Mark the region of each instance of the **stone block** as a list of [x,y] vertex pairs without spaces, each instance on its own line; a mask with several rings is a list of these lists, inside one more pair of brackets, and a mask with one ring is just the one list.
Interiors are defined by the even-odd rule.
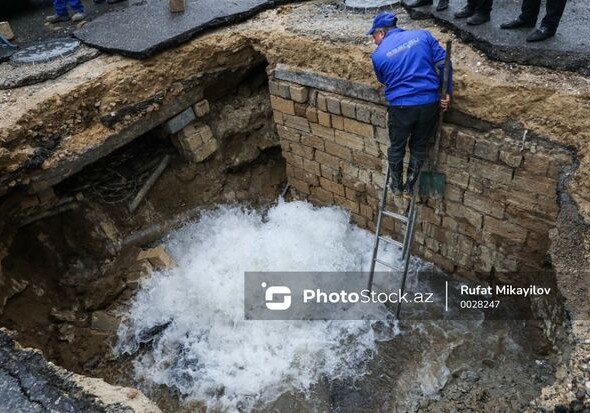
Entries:
[[521,165],[523,157],[517,148],[500,148],[499,159],[507,165],[513,168],[517,168]]
[[329,166],[325,165],[320,165],[321,175],[323,177],[333,180],[338,180],[341,174],[338,169],[335,169]]
[[318,119],[318,123],[323,126],[330,128],[332,127],[331,118],[330,114],[326,112],[318,110],[317,115]]
[[291,128],[284,126],[279,126],[278,124],[277,128],[277,132],[281,140],[286,140],[292,142],[300,142],[301,138],[301,136],[299,132]]
[[11,27],[9,23],[5,21],[1,21],[3,22],[0,22],[0,35],[1,35],[7,40],[11,40],[14,38],[14,34]]
[[290,145],[290,149],[293,153],[302,157],[306,159],[312,160],[315,152],[314,148],[309,146],[303,145],[300,143],[291,142]]
[[318,110],[324,112],[328,112],[327,105],[327,100],[326,95],[322,93],[318,93],[317,98],[317,106]]
[[347,162],[343,162],[342,167],[342,172],[344,176],[350,177],[350,178],[358,181],[360,169],[359,168],[351,163]]
[[170,12],[175,13],[181,13],[185,11],[185,0],[169,0],[169,8]]
[[475,158],[471,158],[469,164],[469,173],[478,177],[505,184],[512,184],[513,169],[505,166],[493,163],[483,160]]
[[353,154],[353,158],[356,164],[360,167],[374,171],[378,171],[378,172],[382,171],[382,163],[380,159],[374,156],[361,152],[356,152],[356,150]]
[[210,107],[209,102],[206,98],[196,103],[193,107],[196,117],[203,117],[207,115],[210,111]]
[[359,207],[360,211],[360,215],[365,216],[368,220],[372,221],[374,218],[375,211],[372,207],[366,204],[360,202]]
[[146,258],[133,264],[129,269],[126,279],[126,286],[131,289],[135,289],[139,288],[141,282],[152,274],[154,268]]
[[[292,176],[311,185],[315,186],[319,186],[319,182],[317,174],[315,174],[315,170],[312,172],[309,171],[309,169],[304,170],[299,168],[293,167]],[[318,168],[319,170],[319,165]]]
[[350,148],[344,146],[337,143],[327,141],[325,144],[325,151],[330,154],[336,156],[341,159],[349,161],[352,161],[352,153]]
[[506,220],[500,220],[490,216],[484,216],[484,231],[485,231],[516,243],[524,243],[527,235],[527,230],[517,225]]
[[557,196],[555,195],[551,196],[547,196],[539,195],[537,201],[538,209],[537,207],[537,212],[551,219],[551,220],[555,220],[559,212],[559,206],[557,200]]
[[308,106],[306,109],[305,116],[309,122],[318,123],[318,112],[316,108],[311,106]]
[[332,127],[337,130],[344,130],[344,117],[336,115],[331,115],[331,119]]
[[347,209],[351,212],[357,214],[359,214],[360,210],[359,202],[350,200],[342,196],[336,195],[334,195],[334,200],[337,204],[342,206]]
[[351,119],[355,119],[356,117],[356,105],[353,101],[346,99],[345,99],[341,101],[341,111],[343,116]]
[[[379,158],[382,153],[382,152],[378,143],[378,142],[373,139],[368,138],[364,140],[364,149],[365,153],[376,158]],[[386,153],[383,154],[386,155]]]
[[442,224],[442,216],[435,213],[435,210],[431,208],[424,206],[420,209],[420,220],[424,222],[428,222],[433,224],[439,226]]
[[494,162],[498,160],[499,145],[495,142],[491,142],[486,140],[477,140],[474,147],[473,154],[478,157]]
[[303,161],[303,168],[310,173],[315,174],[313,175],[320,176],[321,174],[321,169],[320,164],[319,162],[304,158]]
[[326,96],[327,112],[328,112],[335,115],[341,115],[342,111],[341,113],[340,101],[337,97],[333,96]]
[[304,161],[302,157],[292,153],[293,152],[286,152],[288,153],[283,153],[284,158],[286,159],[287,163],[295,167],[304,168]]
[[279,82],[278,85],[278,94],[281,98],[289,100],[291,99],[290,92],[290,86],[288,83],[284,82]]
[[355,120],[347,118],[344,118],[343,126],[345,131],[351,133],[364,137],[373,138],[374,134],[373,126],[359,122]]
[[490,215],[499,219],[503,218],[504,214],[504,205],[498,203],[491,200],[490,198],[478,195],[468,191],[464,192],[464,199],[463,201],[464,205],[473,209],[486,215]]
[[458,219],[462,219],[469,223],[473,227],[477,230],[481,228],[483,220],[483,215],[476,211],[466,207],[462,204],[457,203],[448,201],[450,202],[446,202],[446,212],[451,216]]
[[289,115],[295,115],[295,109],[294,102],[290,100],[285,99],[278,96],[271,95],[270,100],[272,109]]
[[441,160],[445,163],[454,168],[460,169],[467,170],[468,166],[469,160],[460,156],[456,156],[446,152],[442,152],[441,155],[443,155]]
[[389,131],[385,128],[375,127],[374,136],[377,141],[381,144],[388,145],[390,144]]
[[340,162],[339,158],[329,154],[322,151],[316,150],[315,156],[315,160],[321,165],[325,165],[337,170],[339,168]]
[[525,191],[540,194],[547,196],[553,196],[557,190],[557,181],[553,179],[546,177],[533,175],[519,169],[515,174],[513,183],[515,188]]
[[311,194],[310,187],[308,183],[298,179],[294,177],[289,177],[288,182],[289,180],[289,184],[299,192],[307,195]]
[[351,219],[352,223],[358,226],[358,227],[365,228],[367,227],[367,219],[363,216],[359,214],[351,213]]
[[283,113],[276,110],[273,110],[273,119],[276,125],[283,125],[284,123]]
[[305,132],[309,132],[311,131],[309,122],[305,117],[295,116],[285,114],[283,115],[284,121],[284,125],[291,128],[301,131]]
[[357,104],[356,107],[356,119],[362,122],[367,123],[371,123],[371,108],[369,105],[365,104]]
[[457,131],[456,134],[455,141],[456,149],[463,152],[467,154],[472,154],[474,150],[476,140],[474,136],[461,131]]
[[163,124],[162,128],[162,132],[166,135],[170,135],[174,134],[178,132],[184,128],[190,123],[196,119],[193,109],[189,107]]
[[151,249],[143,250],[139,253],[137,257],[137,261],[148,260],[151,265],[155,268],[160,270],[165,269],[171,268],[175,266],[174,262],[170,255],[168,254],[163,245],[159,246]]
[[343,185],[327,179],[322,177],[320,179],[319,177],[320,185],[320,186],[326,190],[335,194],[343,197],[346,195],[344,186]]
[[295,111],[295,115],[300,117],[307,118],[307,110],[308,106],[306,104],[302,103],[296,103],[298,102],[294,103]]
[[324,203],[328,204],[332,204],[334,201],[334,197],[332,193],[320,187],[312,187],[311,190],[311,195],[316,199]]
[[315,124],[313,123],[309,126],[311,126],[311,131],[313,135],[332,141],[334,141],[335,137],[335,133],[334,129],[324,126],[320,124]]
[[178,148],[182,156],[189,161],[200,162],[204,161],[216,152],[218,148],[217,140],[214,138],[211,129],[206,125],[191,125],[184,129],[172,139],[173,144]]
[[301,136],[301,143],[304,145],[318,149],[323,151],[325,148],[325,140],[320,137],[313,135],[314,134],[303,133]]
[[460,188],[454,185],[447,183],[445,186],[445,199],[455,202],[463,203],[463,195],[464,191]]
[[551,161],[549,156],[540,152],[535,153],[526,153],[524,156],[524,160],[523,169],[531,173],[531,174],[545,176],[550,166]]
[[532,232],[538,232],[536,233],[547,234],[555,226],[555,222],[545,217],[532,212],[525,211],[513,205],[508,205],[506,209],[506,213],[510,220],[520,226],[527,229]]
[[362,151],[364,148],[364,143],[363,138],[355,134],[350,133],[338,130],[336,130],[335,135],[335,142],[339,144],[350,148],[357,151]]
[[371,108],[371,123],[376,126],[384,128],[387,127],[387,110],[384,108],[379,106],[375,106]]
[[279,94],[279,82],[275,80],[269,80],[268,85],[269,83],[269,91],[271,95],[278,96]]
[[299,103],[303,103],[307,102],[309,94],[309,88],[304,86],[296,85],[291,85],[290,88],[290,96],[292,100]]

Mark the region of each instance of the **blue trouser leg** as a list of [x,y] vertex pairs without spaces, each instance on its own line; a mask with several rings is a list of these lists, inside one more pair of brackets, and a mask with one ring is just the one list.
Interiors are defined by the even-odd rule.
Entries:
[[69,6],[74,13],[84,13],[84,8],[82,3],[81,0],[68,0],[68,2]]
[[62,16],[68,16],[68,13],[66,5],[66,0],[53,0],[53,6],[55,11],[57,15]]

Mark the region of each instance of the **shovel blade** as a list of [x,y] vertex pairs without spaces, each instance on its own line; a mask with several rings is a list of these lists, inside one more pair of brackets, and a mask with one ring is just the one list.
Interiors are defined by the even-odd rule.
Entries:
[[420,195],[429,198],[442,199],[445,189],[446,179],[444,174],[432,171],[424,171],[421,173],[419,191]]

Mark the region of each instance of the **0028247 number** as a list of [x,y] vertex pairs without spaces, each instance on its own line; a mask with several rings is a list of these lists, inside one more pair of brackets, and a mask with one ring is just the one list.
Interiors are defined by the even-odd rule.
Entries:
[[500,300],[460,300],[460,308],[465,309],[479,309],[498,308],[500,304]]

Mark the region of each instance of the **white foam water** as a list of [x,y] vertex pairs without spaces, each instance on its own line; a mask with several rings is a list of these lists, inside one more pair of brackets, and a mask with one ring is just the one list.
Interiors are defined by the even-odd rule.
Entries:
[[333,379],[355,379],[365,374],[365,365],[375,352],[377,338],[368,321],[244,321],[244,271],[367,271],[370,262],[373,234],[349,224],[349,214],[339,207],[317,208],[306,202],[279,202],[264,214],[236,206],[222,206],[203,215],[198,222],[190,224],[171,235],[167,245],[178,265],[175,269],[155,274],[141,287],[127,316],[129,320],[119,331],[119,352],[135,353],[142,341],[146,341],[146,331],[170,323],[135,362],[136,378],[175,389],[189,399],[203,401],[208,407],[231,411],[248,410],[272,401],[285,392],[292,391],[305,393],[324,376]]

